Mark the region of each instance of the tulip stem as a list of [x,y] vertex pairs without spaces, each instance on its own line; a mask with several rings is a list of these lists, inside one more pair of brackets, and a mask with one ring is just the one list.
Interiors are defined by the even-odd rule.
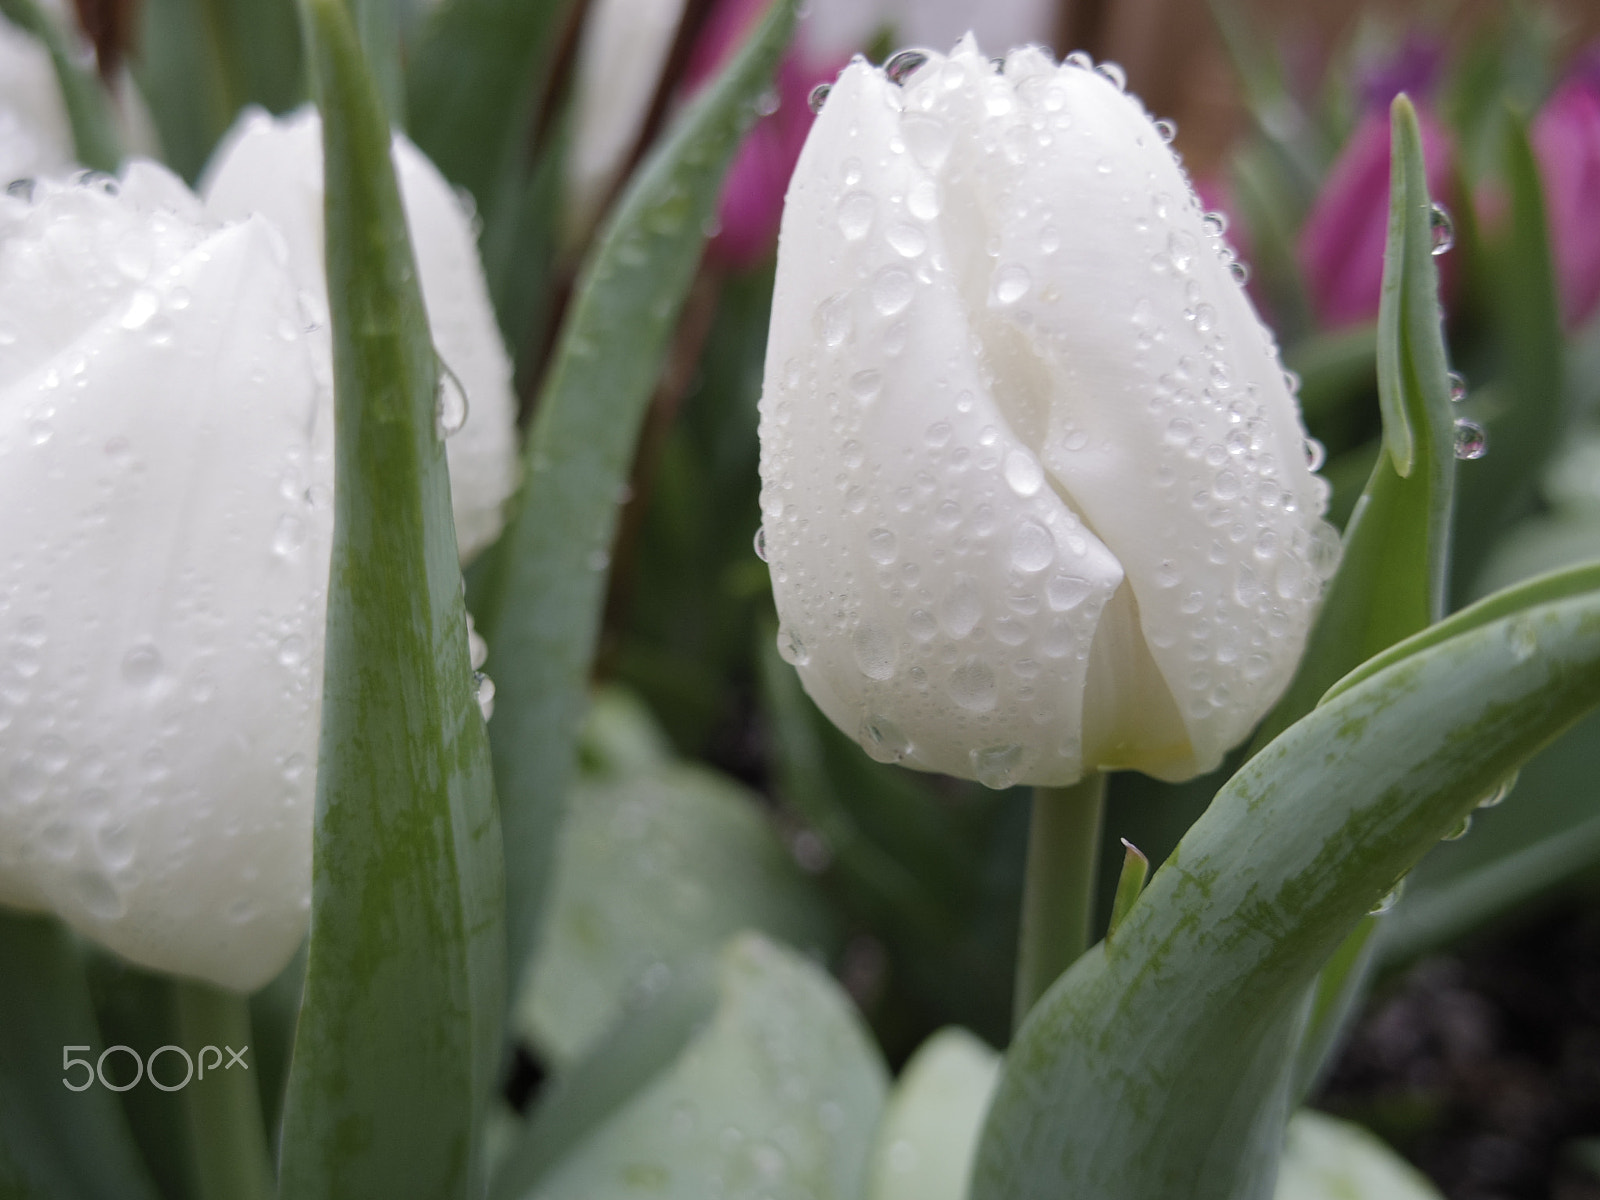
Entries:
[[1019,1026],[1037,1000],[1089,946],[1096,887],[1105,791],[1105,776],[1094,771],[1072,786],[1057,788],[1035,787],[1032,803],[1014,1003],[1014,1028]]
[[195,1056],[197,1073],[180,1091],[187,1114],[199,1200],[271,1200],[276,1190],[252,1054],[250,1017],[245,996],[194,981],[180,980],[173,987],[180,1045]]

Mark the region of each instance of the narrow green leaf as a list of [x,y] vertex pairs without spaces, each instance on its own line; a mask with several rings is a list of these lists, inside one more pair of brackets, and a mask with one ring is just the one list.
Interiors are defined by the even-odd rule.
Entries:
[[[71,936],[52,918],[0,912],[0,1123],[0,1195],[12,1200],[156,1200],[157,1192],[135,1146],[118,1098],[95,1081],[82,1087],[107,1043],[100,1033],[85,981],[83,965]],[[67,1068],[62,1061],[68,1056],[91,1065]],[[111,1067],[127,1066],[125,1055],[112,1058]],[[137,1047],[144,1054],[157,1046]]]
[[390,125],[403,130],[406,123],[405,89],[401,61],[400,5],[394,0],[348,0],[359,42]]
[[1296,677],[1251,744],[1255,752],[1312,708],[1332,684],[1363,661],[1427,626],[1443,614],[1455,464],[1449,380],[1439,320],[1437,273],[1432,256],[1431,213],[1418,126],[1412,105],[1402,95],[1394,101],[1390,220],[1377,339],[1378,386],[1387,454],[1380,455],[1345,533],[1342,564],[1330,584]]
[[1397,663],[1335,698],[1289,729],[1231,780],[1132,907],[1113,941],[1090,951],[1042,998],[1014,1044],[985,1129],[973,1200],[1184,1195],[1195,1200],[1248,1200],[1269,1195],[1292,1091],[1282,1058],[1315,974],[1385,892],[1480,799],[1482,779],[1503,778],[1600,700],[1600,594],[1584,593],[1478,626]]
[[114,173],[121,163],[122,150],[110,99],[98,78],[73,51],[69,35],[36,0],[0,0],[0,15],[40,40],[50,55],[72,130],[77,160],[87,168]]
[[485,727],[474,698],[444,450],[436,431],[437,366],[390,156],[390,131],[342,0],[303,0],[302,9],[324,131],[326,247],[334,349],[336,454],[335,514],[313,867],[313,907],[305,994],[286,1098],[280,1178],[285,1197],[481,1195],[481,1121],[499,1063],[504,996],[503,867]]
[[1539,172],[1523,119],[1505,112],[1501,119],[1505,187],[1510,204],[1503,232],[1485,231],[1481,237],[1486,334],[1480,341],[1494,348],[1498,357],[1491,385],[1472,395],[1463,407],[1487,432],[1487,455],[1462,469],[1456,517],[1456,565],[1453,573],[1458,592],[1470,585],[1505,525],[1531,509],[1536,486],[1568,426],[1569,407],[1563,376],[1564,349],[1561,320]]
[[1302,1101],[1316,1090],[1350,1024],[1359,1013],[1378,957],[1380,918],[1369,916],[1362,919],[1323,967],[1313,987],[1304,1030],[1295,1053],[1292,1095]]
[[1111,939],[1143,889],[1149,870],[1149,860],[1137,847],[1125,839],[1121,839],[1125,852],[1123,865],[1119,874],[1106,936],[1107,940]]
[[792,0],[775,0],[750,39],[713,85],[695,99],[637,175],[612,215],[579,282],[524,452],[524,485],[497,554],[496,571],[478,617],[491,650],[487,669],[498,685],[493,742],[509,865],[508,934],[513,964],[521,963],[534,941],[586,697],[618,508],[642,419],[698,262],[728,164],[788,39],[794,18]]

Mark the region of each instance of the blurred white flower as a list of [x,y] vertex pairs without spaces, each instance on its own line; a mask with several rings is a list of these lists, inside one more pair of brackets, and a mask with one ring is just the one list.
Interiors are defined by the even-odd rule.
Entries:
[[278,236],[260,219],[219,226],[181,182],[153,163],[133,163],[118,184],[105,176],[34,185],[31,196],[0,196],[0,508],[7,514],[0,545],[0,903],[53,911],[81,932],[142,965],[247,990],[268,981],[293,953],[306,928],[332,499],[313,488],[312,456],[321,406],[303,310]]
[[0,185],[31,176],[62,171],[72,164],[74,151],[70,124],[49,54],[40,42],[0,17]]
[[[471,215],[435,167],[408,139],[396,134],[393,154],[436,351],[445,367],[445,400],[455,396],[452,375],[467,399],[466,421],[446,442],[459,552],[464,563],[496,538],[503,524],[503,505],[516,486],[518,467],[512,370],[487,293]],[[325,378],[331,378],[331,341],[328,327],[324,260],[321,126],[313,107],[276,120],[257,108],[243,115],[218,148],[199,186],[209,214],[224,220],[260,213],[286,240],[289,267],[316,316],[313,340]],[[317,458],[331,487],[332,458],[326,443]],[[331,412],[323,424],[331,435]]]
[[1217,221],[1204,216],[1162,133],[1110,67],[1054,63],[1037,48],[1012,52],[1000,71],[967,39],[950,55],[891,62],[904,87],[862,62],[847,68],[827,99],[792,180],[783,224],[761,411],[763,535],[782,627],[779,646],[823,711],[877,757],[1001,785],[1070,783],[1092,768],[1133,768],[1173,781],[1210,769],[1248,733],[1290,680],[1339,542],[1321,518],[1326,495],[1272,339],[1251,308]]

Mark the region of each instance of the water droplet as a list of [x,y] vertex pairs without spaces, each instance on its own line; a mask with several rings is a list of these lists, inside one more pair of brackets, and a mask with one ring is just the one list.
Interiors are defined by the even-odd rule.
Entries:
[[762,562],[768,562],[769,558],[764,527],[758,527],[754,535],[753,546],[756,555]]
[[1450,831],[1445,834],[1441,840],[1446,841],[1455,841],[1464,837],[1470,830],[1472,823],[1472,817],[1470,813],[1463,816],[1460,820]]
[[1202,227],[1207,234],[1214,237],[1221,237],[1227,232],[1228,222],[1225,214],[1219,211],[1212,211],[1204,214],[1202,218]]
[[1175,139],[1177,132],[1177,126],[1175,122],[1169,119],[1158,119],[1154,124],[1158,134],[1163,142],[1169,144]]
[[1046,586],[1046,599],[1051,609],[1058,612],[1071,610],[1079,605],[1090,596],[1093,587],[1088,580],[1078,576],[1065,574],[1057,574],[1050,579]]
[[974,656],[969,658],[951,674],[948,689],[951,699],[959,706],[972,712],[983,712],[991,710],[996,706],[998,698],[996,677],[988,662]]
[[894,562],[897,554],[895,533],[886,528],[880,527],[874,529],[867,535],[868,555],[880,565],[888,565]]
[[1368,916],[1380,916],[1391,912],[1396,906],[1403,895],[1404,887],[1404,879],[1397,881],[1393,888],[1381,898],[1369,911]]
[[852,396],[861,404],[869,403],[880,394],[883,382],[882,372],[875,369],[868,369],[856,373],[849,379],[849,386]]
[[162,674],[163,660],[158,650],[152,643],[141,643],[128,651],[122,661],[121,672],[124,679],[130,686],[142,689],[148,689],[158,682]]
[[1480,809],[1485,809],[1497,807],[1504,801],[1516,785],[1520,774],[1514,770],[1510,775],[1503,780],[1480,800],[1476,806]]
[[1175,230],[1168,236],[1168,257],[1172,269],[1181,274],[1186,274],[1190,269],[1194,260],[1196,244],[1193,235],[1184,230]]
[[32,203],[37,182],[33,179],[24,177],[11,181],[6,188],[6,194],[25,203]]
[[1043,469],[1037,459],[1028,450],[1017,448],[1007,454],[1004,465],[1004,476],[1009,487],[1020,496],[1029,497],[1037,493],[1043,485],[1044,479]]
[[1450,400],[1454,403],[1460,403],[1466,399],[1468,392],[1468,385],[1464,376],[1459,372],[1453,370],[1448,373],[1449,393]]
[[932,179],[922,179],[913,183],[908,192],[906,202],[908,211],[919,220],[931,221],[938,217],[941,207],[938,188]]
[[777,647],[780,657],[793,666],[799,667],[807,665],[810,660],[810,653],[799,634],[781,625],[777,637]]
[[1031,278],[1026,268],[1018,264],[1009,264],[997,270],[994,281],[994,298],[999,305],[1011,305],[1022,299],[1027,293],[1031,285]]
[[817,324],[818,330],[826,346],[830,348],[837,348],[849,337],[852,327],[852,318],[848,298],[844,296],[833,296],[820,303],[817,310]]
[[493,680],[482,671],[474,671],[472,678],[474,696],[483,720],[487,722],[493,715],[496,689]]
[[282,639],[278,645],[276,658],[280,665],[287,667],[297,666],[304,661],[305,653],[305,643],[299,636],[291,635]]
[[983,610],[981,598],[971,579],[961,579],[947,593],[938,607],[939,624],[947,635],[954,639],[964,638],[971,632],[981,618]]
[[1096,73],[1104,78],[1120,91],[1124,91],[1126,87],[1126,72],[1118,63],[1108,61],[1101,64],[1095,68]]
[[899,763],[907,757],[911,749],[911,742],[897,726],[886,718],[878,715],[869,715],[863,721],[858,734],[858,740],[868,755],[877,761],[887,763]]
[[931,115],[910,114],[901,121],[901,130],[911,154],[920,166],[931,172],[939,172],[948,158],[953,140],[950,128],[941,120]]
[[859,441],[852,439],[846,441],[841,448],[841,458],[846,467],[853,470],[858,468],[864,463],[864,447]]
[[870,230],[875,216],[876,202],[869,193],[857,191],[846,194],[840,199],[837,209],[837,221],[841,232],[848,241],[856,241],[865,237]]
[[299,518],[291,514],[285,514],[280,518],[275,530],[272,546],[273,551],[278,557],[288,558],[304,546],[306,538],[305,523]]
[[458,377],[443,360],[439,358],[437,388],[435,400],[435,432],[437,437],[442,440],[451,436],[460,430],[467,420],[469,407],[467,394]]
[[1241,260],[1235,260],[1229,263],[1229,274],[1238,285],[1243,286],[1249,282],[1251,275],[1249,266]]
[[1012,786],[1022,765],[1024,749],[1021,745],[1009,744],[973,750],[968,753],[974,776],[978,782],[992,789],[1001,790]]
[[896,644],[889,632],[881,626],[869,622],[861,625],[854,632],[851,639],[854,656],[858,667],[867,678],[878,681],[888,680],[894,676],[898,656]]
[[1011,565],[1018,570],[1028,573],[1035,573],[1048,567],[1055,559],[1055,543],[1049,529],[1036,520],[1029,519],[1023,522],[1013,535],[1010,556]]
[[889,58],[884,65],[884,73],[891,82],[903,86],[913,74],[928,62],[928,55],[920,50],[901,50]]
[[141,329],[158,313],[160,305],[159,299],[155,292],[147,288],[141,288],[135,291],[121,321],[122,329],[133,331]]
[[1093,58],[1088,52],[1081,50],[1075,50],[1066,55],[1063,61],[1064,65],[1086,70],[1093,70],[1094,66]]
[[871,288],[872,302],[877,311],[884,316],[892,316],[904,310],[911,302],[914,292],[914,280],[910,273],[901,268],[890,267],[882,270],[875,276]]
[[832,84],[822,83],[817,85],[809,92],[807,102],[810,113],[817,114],[821,112],[832,89]]
[[926,234],[916,226],[905,223],[899,223],[888,228],[885,236],[892,248],[904,258],[916,258],[925,252],[928,240]]
[[1308,470],[1315,472],[1320,470],[1326,461],[1326,451],[1322,443],[1317,438],[1307,437],[1304,443],[1304,448]]
[[1439,256],[1449,251],[1454,245],[1454,229],[1453,220],[1448,210],[1440,203],[1432,202],[1429,221],[1430,225],[1431,251],[1434,256]]
[[[95,843],[97,855],[104,866],[109,870],[119,870],[132,863],[135,853],[135,837],[132,827],[124,821],[112,820],[100,826],[95,835]],[[86,807],[90,806],[91,794],[87,794],[82,798]]]
[[1454,422],[1454,454],[1457,459],[1467,461],[1481,459],[1487,453],[1487,436],[1483,427],[1476,422],[1465,418],[1460,418]]

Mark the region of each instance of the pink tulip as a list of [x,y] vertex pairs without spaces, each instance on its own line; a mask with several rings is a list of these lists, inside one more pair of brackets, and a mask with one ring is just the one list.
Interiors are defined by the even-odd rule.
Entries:
[[[822,64],[809,60],[798,37],[777,69],[772,96],[777,106],[760,118],[747,135],[731,165],[719,203],[719,227],[708,248],[708,254],[718,265],[736,270],[752,266],[770,252],[776,241],[785,192],[814,117],[808,106],[809,93],[818,83],[831,82],[845,64],[843,59]],[[718,0],[696,42],[685,71],[685,90],[691,93],[708,84],[725,61],[739,48],[765,5],[764,0]]]
[[1600,303],[1600,49],[1595,49],[1548,100],[1534,122],[1530,135],[1543,179],[1556,275],[1564,320],[1570,330],[1586,322]]
[[[1317,317],[1324,327],[1337,329],[1375,319],[1379,307],[1388,219],[1390,168],[1390,120],[1386,103],[1363,116],[1334,165],[1302,229],[1299,240],[1299,257]],[[1437,199],[1448,195],[1452,183],[1452,148],[1448,133],[1427,106],[1417,104],[1429,191]],[[1452,262],[1447,258],[1439,260],[1447,291]]]

